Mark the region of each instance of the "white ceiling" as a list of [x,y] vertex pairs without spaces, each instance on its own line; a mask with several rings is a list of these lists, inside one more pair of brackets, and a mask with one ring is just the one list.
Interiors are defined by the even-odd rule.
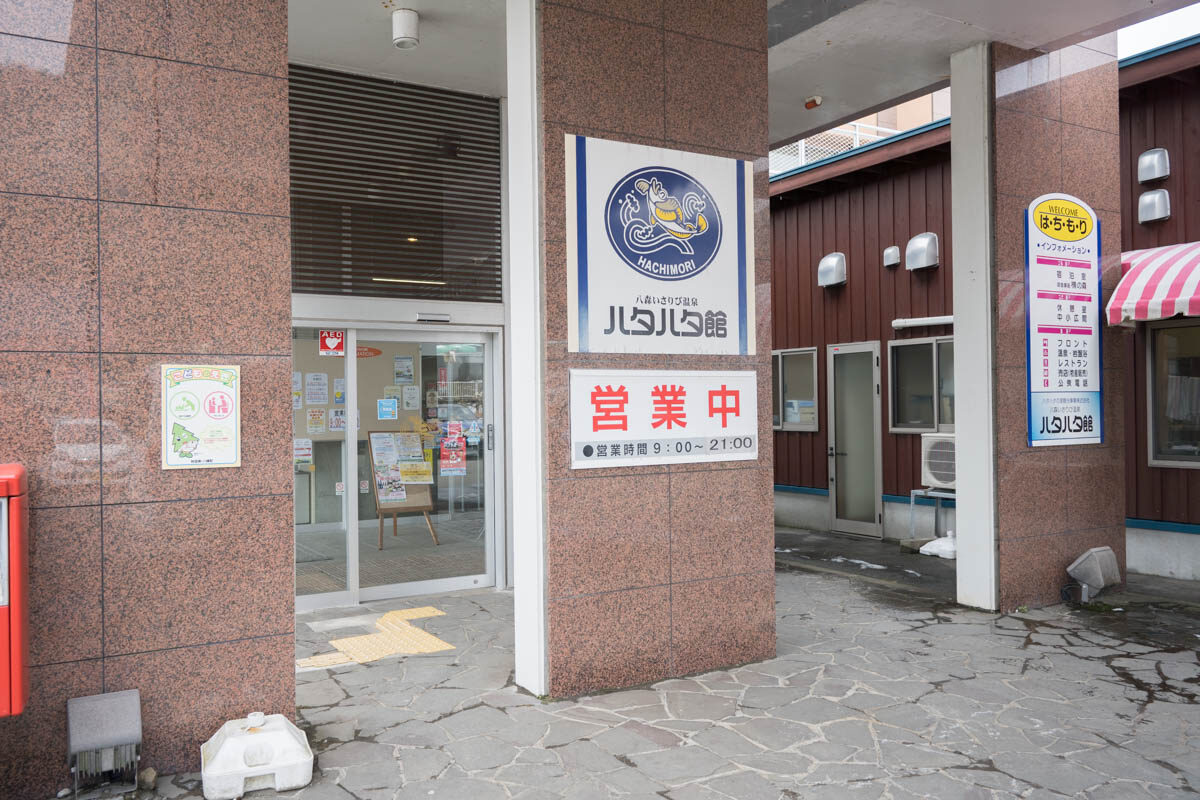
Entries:
[[[769,85],[769,132],[772,145],[781,144],[944,85],[949,77],[949,55],[978,41],[993,40],[1033,49],[1086,39],[1188,4],[1191,0],[1081,0],[1065,4],[1037,0],[805,0],[765,0],[770,14]],[[294,62],[491,96],[505,94],[504,0],[289,0],[289,59]],[[413,7],[421,15],[420,46],[401,52],[391,46],[390,13],[392,7]],[[811,111],[802,108],[805,98],[822,95],[823,105]]]
[[[387,0],[308,0],[288,0],[289,26],[289,61],[299,63],[496,97],[505,94],[505,0]],[[420,44],[412,50],[400,51],[391,45],[391,8],[412,8],[420,13]]]
[[[1087,39],[1187,4],[1194,0],[1089,0],[1063,4],[1037,0],[834,0],[823,7],[840,10],[770,47],[768,54],[769,82],[769,136],[773,147],[923,93],[949,80],[949,55],[979,41],[998,41],[1033,50]],[[810,0],[766,0],[773,19],[794,20],[797,28],[805,26],[814,8]],[[815,95],[823,96],[822,106],[810,111],[803,108],[805,98]]]

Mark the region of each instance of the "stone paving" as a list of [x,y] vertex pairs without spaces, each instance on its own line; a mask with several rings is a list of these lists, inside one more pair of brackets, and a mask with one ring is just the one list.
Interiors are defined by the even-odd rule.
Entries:
[[[512,596],[488,591],[386,602],[301,615],[297,621],[297,657],[328,651],[328,639],[369,631],[378,614],[396,608],[434,604],[447,614],[415,623],[458,647],[453,653],[399,658],[297,674],[298,716],[318,755],[313,784],[290,796],[310,800],[530,800],[611,798],[689,800],[832,798],[1083,798],[1137,800],[1194,797],[1200,786],[1200,667],[1197,660],[1197,618],[1175,608],[1151,607],[1099,614],[1062,607],[1004,616],[972,611],[827,574],[778,573],[778,657],[774,660],[629,690],[554,702],[533,698],[512,685]],[[198,775],[160,777],[157,798],[198,797]]]

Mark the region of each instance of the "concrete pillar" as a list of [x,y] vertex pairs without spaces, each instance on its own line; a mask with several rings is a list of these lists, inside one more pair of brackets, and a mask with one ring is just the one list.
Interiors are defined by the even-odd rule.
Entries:
[[[767,187],[767,5],[760,0],[692,2],[681,8],[624,0],[601,3],[574,0],[539,4],[542,174],[545,422],[545,596],[549,694],[564,695],[646,682],[770,657],[775,650],[770,393],[769,225]],[[564,134],[577,134],[754,161],[757,350],[754,355],[706,357],[600,355],[568,353],[564,156]],[[759,378],[759,459],[755,461],[572,471],[569,465],[568,371],[571,367],[756,370]]]
[[1124,364],[1117,335],[1103,331],[1104,443],[1036,448],[1028,447],[1026,349],[1024,215],[1030,201],[1048,192],[1064,192],[1080,198],[1096,211],[1101,227],[1103,301],[1107,301],[1119,279],[1120,229],[1118,78],[1115,34],[1048,53],[1024,51],[1001,44],[979,44],[951,59],[954,132],[952,143],[957,401],[959,600],[969,605],[1003,610],[1058,602],[1067,564],[1089,547],[1112,546],[1124,571]]

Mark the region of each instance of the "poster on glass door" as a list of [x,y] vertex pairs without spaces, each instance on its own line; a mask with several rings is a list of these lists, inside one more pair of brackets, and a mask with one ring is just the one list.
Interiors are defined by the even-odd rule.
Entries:
[[1028,414],[1028,440],[1031,447],[1103,443],[1103,425],[1101,331],[1102,325],[1099,222],[1094,211],[1079,199],[1065,194],[1054,193],[1040,196],[1028,205],[1025,217]]
[[566,208],[569,351],[575,352],[683,354],[755,354],[754,293],[753,188],[751,162],[566,134]]

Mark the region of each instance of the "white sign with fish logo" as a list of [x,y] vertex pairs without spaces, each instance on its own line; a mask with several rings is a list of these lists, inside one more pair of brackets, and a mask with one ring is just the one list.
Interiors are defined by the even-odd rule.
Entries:
[[752,164],[745,161],[567,134],[565,143],[569,350],[573,352],[693,354],[755,354]]

